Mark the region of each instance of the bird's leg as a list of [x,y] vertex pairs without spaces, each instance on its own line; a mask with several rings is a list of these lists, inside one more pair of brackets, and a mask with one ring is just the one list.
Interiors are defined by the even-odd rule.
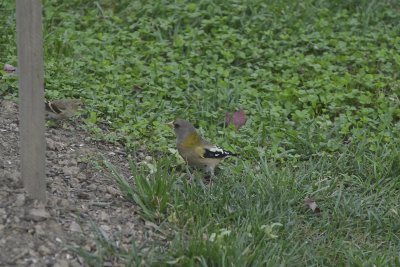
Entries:
[[188,182],[190,183],[194,180],[194,176],[193,175],[190,171],[188,165],[186,165],[186,170],[189,177]]
[[208,172],[210,177],[214,177],[214,167],[212,166],[206,166],[206,172]]
[[215,176],[214,173],[214,168],[210,166],[207,166],[206,169],[207,174],[206,175],[204,178],[209,184],[210,187],[212,184],[213,177]]

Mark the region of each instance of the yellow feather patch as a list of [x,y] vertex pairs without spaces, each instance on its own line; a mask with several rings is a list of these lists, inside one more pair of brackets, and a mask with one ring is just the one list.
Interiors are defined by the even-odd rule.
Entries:
[[181,144],[183,147],[192,148],[197,147],[201,145],[201,140],[200,136],[196,133],[193,133],[189,135],[185,138]]
[[205,149],[203,147],[199,146],[197,146],[196,148],[195,146],[195,151],[197,155],[198,155],[202,158],[204,158]]

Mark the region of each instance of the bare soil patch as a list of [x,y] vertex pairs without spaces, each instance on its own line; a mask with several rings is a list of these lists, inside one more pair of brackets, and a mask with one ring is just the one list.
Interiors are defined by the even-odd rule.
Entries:
[[[91,136],[80,127],[79,120],[62,123],[59,128],[46,128],[46,141],[47,145],[46,158],[47,203],[43,205],[32,200],[24,191],[20,181],[19,160],[19,141],[17,104],[10,101],[0,100],[0,265],[7,266],[81,266],[85,264],[82,258],[72,252],[67,246],[78,245],[90,251],[96,251],[95,241],[96,237],[95,225],[108,239],[116,241],[117,245],[129,250],[133,239],[138,245],[146,239],[152,239],[151,231],[146,231],[147,226],[137,215],[138,208],[132,203],[125,200],[109,173],[98,165],[104,156],[119,170],[127,176],[131,175],[127,162],[127,153],[122,146],[94,140]],[[116,257],[115,262],[111,259],[107,265],[116,266],[121,264]]]

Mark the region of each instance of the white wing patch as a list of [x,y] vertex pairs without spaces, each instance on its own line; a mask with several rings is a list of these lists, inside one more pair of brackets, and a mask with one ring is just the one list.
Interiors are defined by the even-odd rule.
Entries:
[[222,153],[222,155],[225,151],[222,149],[216,146],[209,148],[208,150],[215,153]]
[[223,158],[229,156],[235,156],[237,155],[233,153],[228,151],[224,150],[223,149],[216,146],[212,146],[214,147],[207,148],[205,149],[204,156],[206,158]]

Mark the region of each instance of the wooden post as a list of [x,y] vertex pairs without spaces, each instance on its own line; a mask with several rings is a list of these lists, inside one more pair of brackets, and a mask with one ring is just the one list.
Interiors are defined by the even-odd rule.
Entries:
[[45,139],[44,132],[45,128],[44,99],[44,80],[43,57],[42,22],[42,9],[41,0],[16,0],[17,41],[18,62],[19,76],[19,108],[21,172],[24,187],[31,197],[45,202],[46,198],[45,169]]

